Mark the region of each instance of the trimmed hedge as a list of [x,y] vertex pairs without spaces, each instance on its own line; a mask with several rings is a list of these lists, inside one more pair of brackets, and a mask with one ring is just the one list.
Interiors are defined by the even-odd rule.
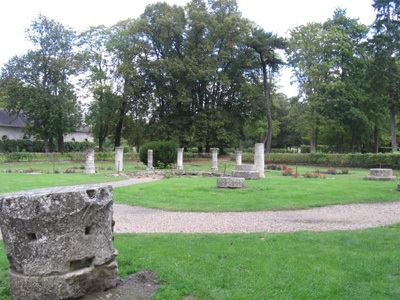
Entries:
[[[21,140],[0,140],[0,151],[3,152],[45,152],[45,147],[43,141]],[[84,151],[89,148],[94,148],[96,143],[88,142],[64,142],[64,152],[79,152]]]
[[162,169],[164,168],[168,168],[171,164],[176,163],[177,159],[177,149],[179,146],[178,144],[172,141],[159,141],[155,142],[150,142],[142,146],[140,152],[139,156],[140,160],[143,164],[147,165],[147,150],[153,150],[153,167]]
[[[265,156],[265,163],[286,164],[303,164],[319,166],[334,167],[347,167],[372,168],[385,168],[400,169],[400,154],[384,154],[380,153],[376,154],[363,154],[359,153],[345,154],[333,154],[317,152],[315,153],[271,153]],[[242,153],[242,162],[252,163],[254,159],[254,153]],[[235,154],[231,154],[231,160],[235,160]]]
[[[71,152],[62,154],[60,153],[43,153],[21,152],[9,152],[11,153],[2,154],[0,153],[0,163],[9,162],[20,162],[25,161],[29,162],[38,161],[44,162],[63,161],[85,162],[86,158],[86,152]],[[115,152],[95,152],[95,161],[115,161]],[[138,154],[126,153],[125,152],[124,157],[125,160],[131,160],[138,159]]]

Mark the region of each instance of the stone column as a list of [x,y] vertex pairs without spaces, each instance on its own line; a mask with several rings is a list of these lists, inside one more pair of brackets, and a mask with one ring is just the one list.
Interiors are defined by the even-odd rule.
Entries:
[[87,149],[86,154],[85,175],[86,174],[95,174],[95,154],[94,149]]
[[242,151],[236,151],[236,165],[242,165]]
[[153,150],[149,149],[147,152],[147,166],[146,170],[152,170],[154,169],[153,164]]
[[117,172],[121,172],[123,169],[123,154],[124,148],[122,147],[116,147],[115,150],[115,169]]
[[136,147],[132,147],[132,151],[133,153],[137,153],[137,148]]
[[118,253],[113,245],[113,190],[111,186],[103,184],[48,188],[0,195],[0,224],[9,265],[9,281],[11,298],[17,300],[36,300],[77,299],[91,293],[100,292],[118,285],[118,267],[115,258]]
[[177,169],[178,169],[182,170],[183,168],[183,154],[184,148],[178,148],[177,151]]
[[212,165],[211,170],[216,171],[218,171],[218,150],[220,149],[216,148],[212,148]]
[[256,169],[260,174],[260,178],[265,178],[264,168],[265,164],[264,159],[265,156],[264,151],[264,143],[256,143],[255,145],[255,149],[254,164],[256,165]]

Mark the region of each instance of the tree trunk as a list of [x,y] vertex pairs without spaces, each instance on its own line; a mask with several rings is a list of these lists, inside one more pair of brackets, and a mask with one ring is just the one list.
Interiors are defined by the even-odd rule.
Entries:
[[397,141],[396,130],[395,111],[394,103],[392,102],[390,106],[390,113],[391,131],[391,138],[392,152],[397,152],[398,150]]
[[312,153],[316,152],[316,141],[315,137],[311,137],[310,140],[310,153]]
[[312,129],[311,133],[310,142],[310,153],[312,153],[316,152],[317,148],[317,129],[313,128],[315,129]]
[[337,152],[339,153],[343,153],[343,134],[342,136],[339,132],[337,135]]
[[356,138],[355,134],[353,131],[352,136],[350,151],[352,153],[354,153],[355,144]]
[[378,127],[375,123],[374,130],[374,152],[376,155],[379,151],[379,132]]
[[239,143],[239,149],[237,150],[242,151],[242,141],[240,138]]
[[204,146],[200,145],[198,147],[198,153],[203,153],[203,147]]
[[53,138],[49,138],[49,149],[50,153],[54,152],[55,148]]
[[58,139],[58,151],[63,154],[65,149],[64,146],[64,138],[63,134],[59,134]]
[[44,137],[44,141],[45,153],[49,153],[49,145],[48,138],[46,137]]

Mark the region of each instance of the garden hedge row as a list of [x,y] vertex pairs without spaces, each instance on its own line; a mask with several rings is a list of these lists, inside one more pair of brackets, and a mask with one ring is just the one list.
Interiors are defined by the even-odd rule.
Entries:
[[[86,159],[86,152],[71,152],[62,154],[60,153],[44,153],[22,152],[12,152],[4,154],[0,154],[0,163],[9,162],[21,162],[25,161],[29,162],[38,161],[46,162],[61,161],[65,161],[84,162]],[[115,152],[95,152],[95,161],[115,161]],[[134,160],[138,159],[139,154],[128,153],[124,153],[124,160]]]
[[[45,152],[45,147],[43,141],[21,140],[0,140],[0,151],[3,152]],[[89,148],[94,148],[96,144],[89,142],[64,142],[64,148],[65,152],[75,152],[84,151]]]
[[[400,154],[384,154],[380,153],[376,154],[363,154],[359,153],[347,154],[332,154],[317,152],[315,153],[271,153],[265,156],[265,163],[286,164],[304,164],[331,167],[348,167],[371,168],[385,168],[400,169]],[[252,163],[254,159],[254,153],[242,153],[242,161],[246,163]],[[231,160],[235,160],[235,154],[231,154]]]

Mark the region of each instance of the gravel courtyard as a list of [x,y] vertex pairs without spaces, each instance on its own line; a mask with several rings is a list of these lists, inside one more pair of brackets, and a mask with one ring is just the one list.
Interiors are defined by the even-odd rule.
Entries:
[[[340,205],[300,210],[243,212],[173,212],[114,203],[114,218],[116,222],[114,229],[116,233],[239,233],[264,232],[324,231],[337,230],[353,230],[384,226],[400,222],[400,202]],[[111,183],[113,187],[129,185],[159,180],[159,178],[132,178],[127,180]]]

